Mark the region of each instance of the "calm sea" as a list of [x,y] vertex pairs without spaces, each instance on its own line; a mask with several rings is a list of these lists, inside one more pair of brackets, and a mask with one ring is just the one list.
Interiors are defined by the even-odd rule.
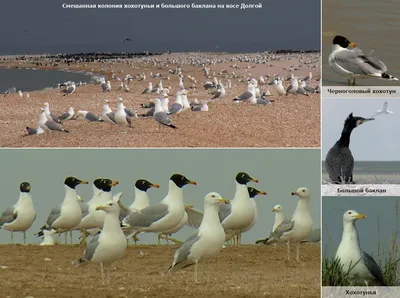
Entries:
[[[359,184],[377,184],[381,183],[390,184],[400,184],[400,161],[355,161],[355,164],[353,173],[354,181]],[[325,181],[329,181],[328,175],[325,166],[325,162],[322,162],[322,179]]]
[[91,80],[91,76],[85,73],[81,73],[69,72],[58,70],[45,70],[23,69],[17,69],[14,68],[10,69],[0,69],[0,92],[3,93],[8,89],[14,87],[18,90],[20,90],[23,92],[36,90],[40,90],[46,88],[52,87],[56,87],[58,83],[62,83],[67,81],[82,82],[88,82]]

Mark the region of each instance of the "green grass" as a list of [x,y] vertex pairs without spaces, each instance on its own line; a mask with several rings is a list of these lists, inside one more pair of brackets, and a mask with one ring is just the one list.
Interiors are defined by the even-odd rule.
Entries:
[[[377,255],[373,257],[380,267],[386,284],[390,286],[400,286],[400,277],[396,274],[400,268],[400,257],[399,248],[400,242],[398,238],[399,230],[399,201],[397,200],[395,205],[396,215],[396,222],[395,229],[392,233],[389,247],[387,251],[384,249],[385,243],[378,242],[377,251]],[[330,259],[326,256],[326,250],[327,246],[325,246],[325,251],[322,258],[322,286],[347,286],[354,285],[365,286],[365,284],[356,284],[356,281],[349,276],[350,271],[358,264],[351,265],[347,271],[343,269],[343,265],[340,264],[339,260],[334,258]],[[379,216],[378,219],[378,233],[380,236],[380,231]],[[325,225],[325,229],[329,238],[331,239],[327,228]]]

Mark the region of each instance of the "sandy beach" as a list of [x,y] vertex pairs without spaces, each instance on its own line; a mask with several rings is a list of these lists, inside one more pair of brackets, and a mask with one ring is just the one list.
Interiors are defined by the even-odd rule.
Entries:
[[[87,85],[78,87],[73,94],[63,97],[58,88],[47,90],[29,92],[29,98],[13,94],[6,96],[0,103],[0,143],[2,147],[320,147],[320,94],[278,96],[274,87],[268,85],[260,86],[261,91],[270,91],[273,103],[265,106],[250,104],[246,102],[234,103],[232,99],[243,93],[247,87],[247,78],[258,78],[262,75],[286,77],[292,73],[301,78],[306,77],[311,70],[313,77],[309,84],[314,87],[319,84],[320,70],[319,53],[299,53],[270,55],[266,59],[264,54],[181,53],[159,55],[152,58],[139,58],[102,62],[59,64],[55,67],[46,64],[46,60],[39,66],[30,58],[24,61],[17,61],[10,56],[0,61],[0,67],[43,68],[76,70],[81,71],[85,70],[104,75],[111,81],[112,90],[104,93],[99,85]],[[90,123],[83,119],[65,121],[62,126],[71,133],[54,132],[31,136],[26,136],[26,127],[36,127],[39,117],[39,111],[45,102],[49,102],[52,113],[59,116],[71,106],[76,110],[86,110],[101,115],[104,98],[110,100],[110,107],[114,110],[118,96],[122,97],[126,107],[136,110],[139,115],[147,111],[140,108],[141,104],[157,97],[156,93],[148,94],[141,94],[151,80],[155,86],[161,79],[164,87],[170,87],[170,103],[174,102],[176,93],[179,89],[177,75],[169,73],[169,69],[175,69],[180,63],[185,86],[190,92],[188,97],[190,101],[197,97],[201,101],[210,100],[212,96],[201,86],[207,81],[211,81],[214,76],[225,83],[230,78],[233,87],[226,90],[226,97],[209,101],[209,112],[193,112],[189,110],[172,116],[173,123],[178,129],[174,130],[167,127],[161,127],[151,118],[134,118],[132,128],[106,123]],[[142,81],[134,80],[129,85],[130,92],[116,91],[121,82],[112,80],[112,73],[123,79],[126,74],[136,75],[142,73],[146,73],[146,79]],[[204,76],[204,67],[210,68],[210,79]],[[160,73],[163,78],[151,78],[150,73]],[[185,78],[191,75],[197,82],[196,84]],[[196,65],[195,61],[205,61],[204,65]],[[283,86],[288,87],[289,82],[285,81]],[[264,65],[258,61],[267,61]],[[193,83],[196,88],[190,88]]]
[[[176,246],[144,246],[130,247],[122,260],[116,263],[110,274],[112,285],[102,285],[99,265],[92,264],[76,269],[71,263],[82,256],[83,248],[76,245],[59,245],[48,247],[29,245],[0,245],[0,252],[2,256],[0,269],[3,281],[0,286],[0,291],[3,297],[78,297],[156,297],[297,297],[320,297],[320,245],[301,245],[301,263],[286,260],[286,246],[266,246],[244,245],[240,247],[228,247],[221,252],[220,256],[199,267],[199,285],[193,285],[193,267],[171,274],[163,274],[169,266]],[[291,253],[295,254],[294,246]]]

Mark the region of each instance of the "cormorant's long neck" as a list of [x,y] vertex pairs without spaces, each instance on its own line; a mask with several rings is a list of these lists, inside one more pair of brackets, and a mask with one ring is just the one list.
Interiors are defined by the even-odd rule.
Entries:
[[347,126],[345,126],[342,131],[341,138],[339,140],[340,145],[344,147],[349,147],[350,141],[350,136],[353,130],[354,129]]

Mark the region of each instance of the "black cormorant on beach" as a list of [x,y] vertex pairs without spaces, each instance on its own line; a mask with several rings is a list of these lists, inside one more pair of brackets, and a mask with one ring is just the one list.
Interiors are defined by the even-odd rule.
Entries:
[[344,126],[342,132],[341,137],[329,151],[326,157],[325,162],[326,169],[332,182],[337,184],[346,183],[353,183],[353,177],[354,159],[352,155],[351,151],[349,147],[351,134],[354,128],[364,123],[376,119],[372,118],[355,117],[352,112],[344,122]]

